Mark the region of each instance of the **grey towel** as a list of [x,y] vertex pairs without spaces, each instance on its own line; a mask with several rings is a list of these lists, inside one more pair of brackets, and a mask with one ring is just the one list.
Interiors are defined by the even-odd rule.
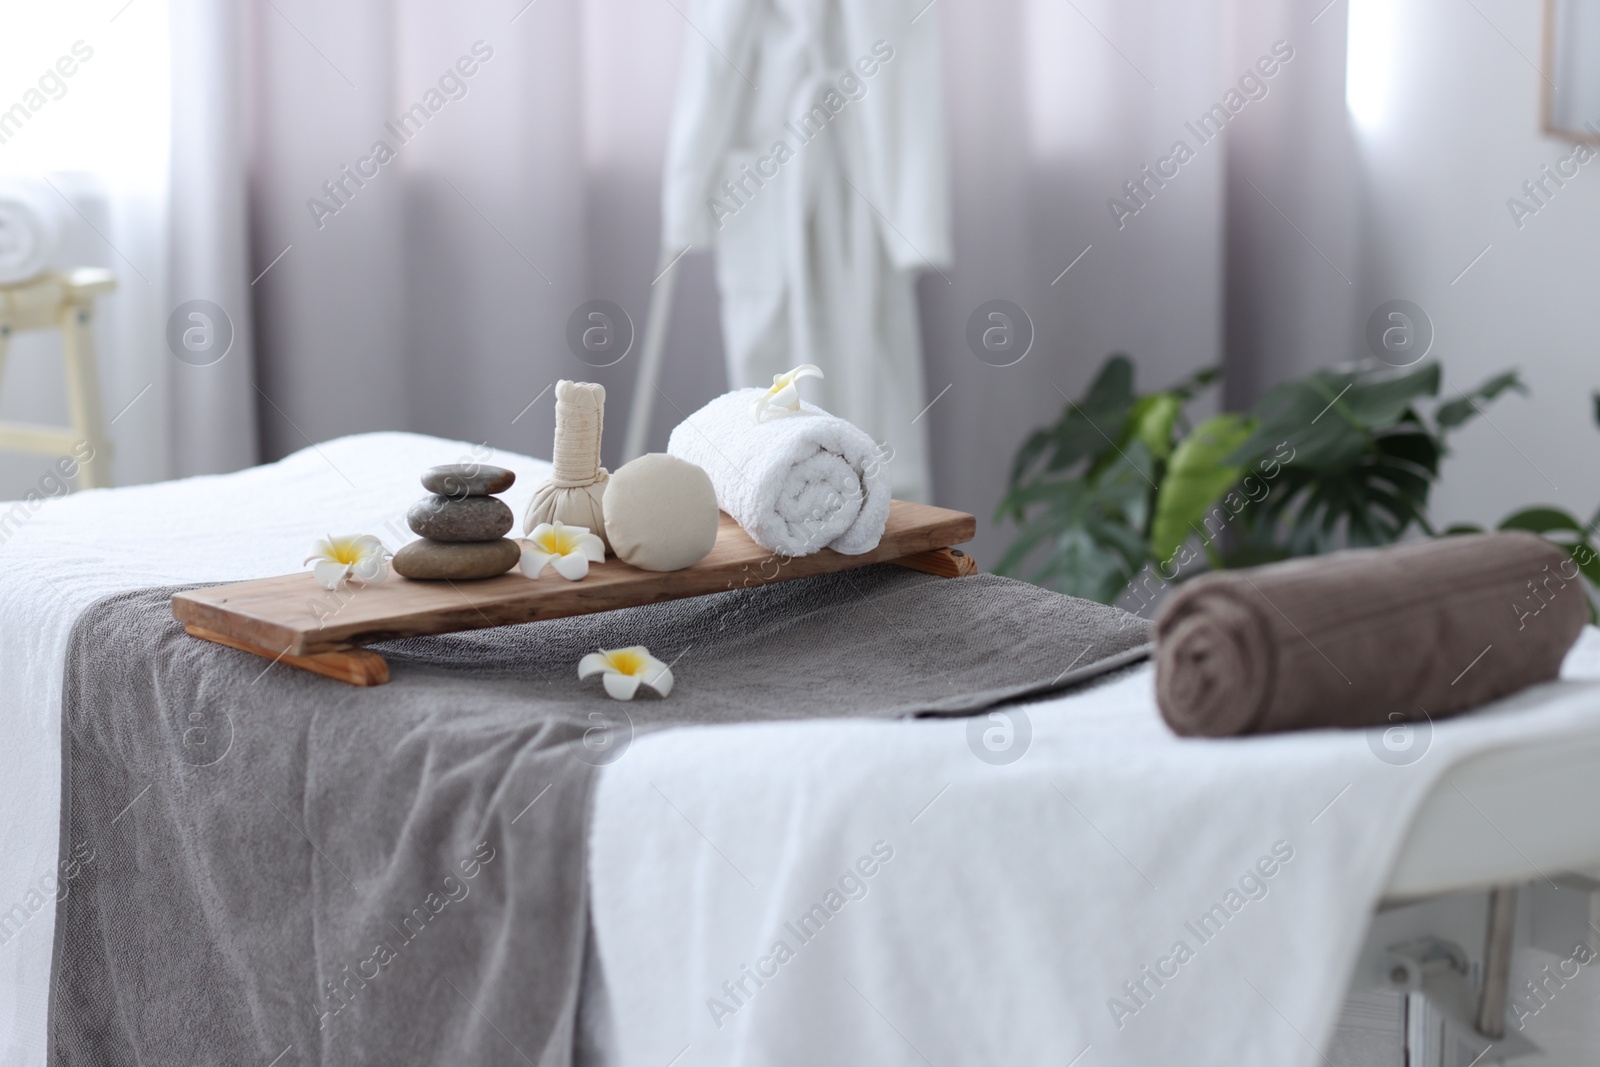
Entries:
[[[1081,681],[1141,655],[1146,624],[1118,611],[988,575],[950,580],[879,567],[605,614],[385,644],[393,681],[361,690],[188,637],[171,618],[166,589],[113,597],[92,607],[76,626],[69,649],[63,715],[62,871],[51,1011],[51,1062],[58,1065],[183,1064],[508,1064],[562,1067],[569,1062],[586,923],[586,834],[595,767],[625,757],[634,731],[685,723],[967,711]],[[575,670],[585,652],[640,643],[675,666],[671,698],[613,702]]]
[[1557,675],[1563,658],[1588,619],[1588,600],[1576,566],[1564,550],[1533,534],[1520,532],[1452,537],[1378,549],[1359,550],[1200,577],[1172,598],[1157,621],[1157,699],[1165,720],[1178,734],[1220,736],[1322,727],[1366,727],[1450,716]]

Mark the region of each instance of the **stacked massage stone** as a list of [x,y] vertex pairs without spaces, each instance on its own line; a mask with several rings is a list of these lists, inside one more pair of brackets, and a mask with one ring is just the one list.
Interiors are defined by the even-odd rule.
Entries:
[[500,576],[520,561],[520,544],[504,537],[515,521],[510,507],[492,495],[509,489],[516,477],[511,470],[477,464],[455,464],[433,467],[422,476],[422,485],[433,494],[411,506],[407,518],[410,529],[423,539],[405,545],[393,556],[393,569],[407,578],[429,580],[471,580]]

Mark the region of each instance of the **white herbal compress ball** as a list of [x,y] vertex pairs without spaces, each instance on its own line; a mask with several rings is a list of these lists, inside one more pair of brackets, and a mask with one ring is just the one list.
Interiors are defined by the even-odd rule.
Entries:
[[628,564],[648,571],[670,571],[688,567],[708,554],[716,542],[720,519],[716,495],[710,476],[697,465],[664,453],[651,453],[630,461],[609,477],[604,496],[608,539],[616,555]]
[[581,526],[606,541],[603,498],[609,472],[599,465],[605,393],[601,384],[561,380],[555,385],[556,415],[551,477],[536,489],[524,515],[524,534],[530,534],[538,524],[559,522],[569,526]]

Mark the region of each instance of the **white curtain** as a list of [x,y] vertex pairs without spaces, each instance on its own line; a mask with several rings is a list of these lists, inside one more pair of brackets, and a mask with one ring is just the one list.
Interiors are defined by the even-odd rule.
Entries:
[[255,463],[258,451],[249,265],[253,262],[246,226],[245,139],[245,72],[238,60],[243,51],[243,27],[239,5],[205,0],[169,0],[172,50],[172,142],[169,199],[168,248],[170,306],[185,331],[203,323],[189,317],[194,302],[202,301],[221,309],[226,319],[210,322],[204,352],[169,362],[171,465],[173,475],[225,472]]
[[[97,252],[124,281],[103,320],[106,393],[120,482],[236,467],[340,434],[400,427],[546,453],[554,419],[548,387],[560,376],[605,383],[613,415],[604,453],[615,464],[658,261],[660,170],[683,36],[701,34],[677,5],[648,0],[475,0],[452,4],[257,0],[238,6],[142,0],[121,10],[108,3],[92,31],[49,30],[34,39],[92,37],[104,66],[92,113],[118,118],[65,139],[90,154],[64,165],[97,171],[113,188],[111,220]],[[1112,349],[1129,350],[1152,385],[1221,358],[1225,150],[1205,148],[1146,207],[1119,226],[1107,204],[1236,78],[1230,0],[1177,5],[1161,0],[937,0],[917,17],[943,20],[955,263],[918,284],[934,499],[980,515],[979,559],[992,559],[1008,536],[988,524],[1015,446],[1029,427],[1052,418]],[[651,446],[660,449],[671,426],[726,385],[710,257],[691,252],[682,262]],[[968,343],[968,322],[983,303],[999,298],[1022,307],[1032,325],[1032,347],[1021,362],[1002,368],[980,360]],[[567,344],[567,320],[594,299],[621,306],[635,335],[629,355],[610,367],[581,360]],[[233,348],[211,366],[170,354],[166,320],[193,299],[219,305],[233,330]],[[1240,119],[1262,122],[1284,93]],[[65,120],[77,97],[52,106]]]
[[[252,235],[258,261],[284,256],[255,286],[261,358],[262,424],[268,453],[276,455],[339,433],[405,427],[548,455],[554,423],[550,385],[561,376],[606,384],[611,420],[605,455],[616,457],[654,276],[659,170],[682,19],[658,0],[587,2],[352,3],[333,8],[305,0],[255,4],[252,15],[256,92],[252,179]],[[711,290],[708,263],[692,256],[684,270],[656,443],[689,410],[722,387],[715,315],[696,314]],[[628,357],[606,368],[578,359],[567,342],[567,321],[583,303],[606,299],[624,309],[636,338]],[[366,162],[380,142],[395,152],[388,163]]]
[[[269,457],[339,433],[399,426],[544,454],[554,419],[548,386],[560,376],[605,383],[612,417],[604,453],[615,463],[657,264],[660,168],[682,37],[703,31],[660,0],[479,0],[449,5],[365,1],[331,7],[303,0],[255,2],[248,23],[255,98],[251,150],[252,271],[283,255],[254,287],[262,430]],[[1029,426],[1051,419],[1112,349],[1133,352],[1151,385],[1220,359],[1224,151],[1202,152],[1149,208],[1119,230],[1106,202],[1182,135],[1182,123],[1214,102],[1233,78],[1226,0],[1177,5],[1159,0],[939,0],[919,17],[943,19],[955,224],[955,266],[918,284],[935,501],[980,515],[979,557],[993,559],[1005,537],[988,524],[1014,449]],[[672,425],[726,385],[710,259],[694,252],[683,261],[650,447],[661,448]],[[632,319],[634,350],[613,367],[593,367],[569,350],[566,322],[582,303],[603,298]],[[1008,368],[981,362],[967,344],[968,318],[994,298],[1022,306],[1036,332],[1028,357]],[[422,127],[403,145],[385,126],[427,96],[478,41],[493,54],[437,95]],[[344,177],[381,139],[396,153],[361,185]]]
[[[65,258],[70,264],[108,267],[117,277],[118,289],[99,303],[96,329],[104,413],[112,448],[111,477],[119,484],[244,467],[258,458],[251,380],[252,346],[244,220],[243,110],[238,7],[187,0],[106,1],[77,5],[5,4],[0,69],[24,75],[17,96],[33,113],[0,147],[0,172],[44,174],[68,204]],[[56,338],[41,334],[18,337],[0,395],[0,414],[35,422],[66,423],[66,404]],[[169,321],[197,299],[221,309],[222,320],[208,313],[207,328],[230,339],[224,356],[215,360],[186,350],[181,361],[168,343]],[[19,496],[33,488],[49,457],[0,457],[0,496]],[[69,54],[71,74],[48,81],[42,103],[23,95]]]
[[[107,267],[116,274],[118,290],[98,301],[96,319],[103,401],[113,450],[111,473],[119,482],[163,477],[171,471],[169,363],[162,338],[169,297],[166,232],[170,137],[167,0],[149,0],[122,11],[116,2],[48,5],[11,0],[0,7],[0,69],[8,73],[2,104],[12,119],[0,149],[0,173],[44,175],[67,205],[62,260],[73,265]],[[16,336],[0,388],[0,417],[60,425],[68,422],[58,338],[49,332]],[[13,498],[38,489],[41,475],[55,463],[51,457],[3,454],[0,460],[0,495]]]
[[[121,482],[243,466],[344,433],[404,427],[544,454],[554,421],[548,386],[561,376],[605,383],[613,416],[605,456],[615,464],[658,261],[660,169],[683,35],[701,33],[676,6],[655,0],[476,0],[453,4],[255,0],[237,7],[189,0],[142,0],[82,17],[35,13],[31,42],[90,40],[97,57],[35,123],[55,125],[50,167],[93,171],[110,192],[103,239],[88,229],[91,251],[123,280],[101,319],[106,399]],[[935,501],[980,515],[979,560],[992,559],[1009,535],[988,523],[1017,441],[1080,390],[1107,352],[1128,350],[1149,386],[1222,359],[1224,332],[1243,401],[1288,357],[1317,362],[1342,354],[1337,264],[1349,275],[1353,229],[1321,194],[1341,181],[1339,146],[1321,133],[1341,103],[1342,7],[1321,17],[1288,0],[937,0],[918,17],[943,20],[955,245],[954,266],[922,277],[918,291]],[[651,445],[726,383],[710,261],[697,252],[683,259]],[[1279,38],[1297,50],[1269,87],[1129,217],[1111,205],[1179,140]],[[967,325],[982,304],[1001,298],[1022,307],[1032,325],[1032,347],[1019,364],[993,367],[970,350]],[[191,299],[222,307],[234,342],[222,361],[201,367],[170,354],[166,320]],[[602,368],[572,353],[567,320],[593,299],[621,306],[635,335],[629,356]],[[26,359],[10,371],[0,405],[60,403]],[[0,147],[5,163],[27,162],[20,137]],[[16,56],[20,70],[49,58]]]
[[[1121,228],[1107,204],[1185,134],[1183,125],[1226,89],[1230,66],[1227,0],[1178,3],[1157,0],[942,0],[931,10],[945,19],[947,90],[954,172],[955,265],[945,278],[926,276],[920,285],[930,398],[951,387],[930,411],[935,502],[976,513],[980,524],[974,550],[981,565],[989,565],[1013,536],[990,522],[1017,445],[1030,428],[1052,420],[1081,391],[1107,354],[1120,349],[1135,357],[1142,385],[1159,386],[1221,358],[1224,152],[1201,150]],[[974,357],[966,338],[969,318],[980,303],[1008,299],[1029,314],[1035,331],[1031,352],[1013,367],[993,367]]]
[[[45,112],[74,150],[51,165],[93,170],[112,188],[110,218],[95,251],[123,280],[102,321],[107,400],[120,482],[235,467],[333,436],[381,428],[408,428],[545,453],[554,417],[548,387],[560,376],[605,383],[613,416],[605,456],[615,463],[658,263],[660,169],[683,35],[704,32],[661,0],[475,0],[452,4],[257,0],[239,6],[141,0],[121,10],[109,3],[89,28],[42,26],[32,41],[90,39],[98,53],[67,97]],[[1080,390],[1108,351],[1130,351],[1150,386],[1221,359],[1224,324],[1246,374],[1272,350],[1329,335],[1302,294],[1270,295],[1310,268],[1278,273],[1271,255],[1313,255],[1229,169],[1239,167],[1339,263],[1340,223],[1317,215],[1272,146],[1285,138],[1310,142],[1298,168],[1316,170],[1320,143],[1298,121],[1329,102],[1310,39],[1340,39],[1339,9],[1318,22],[1287,0],[1077,0],[937,0],[918,17],[943,20],[955,249],[953,267],[923,276],[918,288],[935,501],[980,515],[979,559],[992,559],[1009,535],[988,524],[1017,441]],[[651,447],[661,447],[672,425],[726,385],[710,258],[692,252],[682,263]],[[1300,55],[1215,143],[1206,145],[1132,217],[1117,218],[1109,204],[1233,86],[1248,63],[1286,34]],[[166,319],[197,298],[222,307],[233,329],[233,347],[221,362],[199,367],[168,352]],[[993,367],[970,350],[967,325],[982,304],[1001,298],[1022,307],[1032,325],[1032,347],[1019,364]],[[621,306],[635,335],[629,355],[610,367],[580,360],[567,343],[568,319],[593,299]],[[0,401],[46,388],[16,388],[16,367]],[[1261,332],[1259,320],[1298,322]]]
[[1300,5],[1282,0],[1235,0],[1234,65],[1242,71],[1278,40],[1293,48],[1294,57],[1272,81],[1271,93],[1258,111],[1253,102],[1237,124],[1230,124],[1226,219],[1228,396],[1231,407],[1246,407],[1269,386],[1324,366],[1369,355],[1362,346],[1358,303],[1362,293],[1358,159],[1345,99],[1347,3]]

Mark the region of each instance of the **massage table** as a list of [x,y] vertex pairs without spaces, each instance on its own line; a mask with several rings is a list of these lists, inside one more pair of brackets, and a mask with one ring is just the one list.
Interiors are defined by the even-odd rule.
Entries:
[[[377,533],[394,546],[406,539],[403,511],[415,496],[416,473],[431,464],[474,460],[511,467],[519,476],[507,499],[516,510],[548,468],[538,460],[410,434],[372,434],[323,443],[265,468],[154,486],[89,492],[15,512],[0,547],[10,565],[0,570],[0,689],[9,694],[15,743],[0,752],[0,792],[8,811],[0,845],[0,909],[21,898],[55,862],[61,664],[70,623],[89,603],[113,591],[182,582],[239,580],[293,570],[316,535],[358,530]],[[652,923],[662,928],[675,918],[668,895],[614,907],[628,892],[614,858],[666,847],[663,857],[690,855],[702,881],[720,848],[761,852],[770,842],[727,840],[673,783],[730,773],[727,754],[757,752],[784,762],[760,764],[735,785],[757,791],[778,789],[789,777],[836,782],[836,796],[817,795],[818,809],[868,811],[874,786],[900,779],[927,787],[907,810],[911,831],[940,842],[939,819],[1002,803],[1032,779],[998,777],[969,750],[963,721],[895,724],[848,722],[707,727],[690,749],[679,730],[646,738],[602,777],[593,841],[596,939],[585,980],[581,1059],[599,1065],[697,1062],[697,1049],[649,1048],[653,1020],[636,1013],[628,991],[676,982],[675,957],[640,957],[670,964],[653,973],[627,972],[605,958]],[[1566,913],[1589,904],[1583,873],[1600,870],[1600,828],[1592,820],[1551,818],[1550,811],[1593,811],[1600,791],[1600,692],[1575,681],[1562,694],[1570,724],[1557,742],[1503,746],[1459,761],[1428,787],[1400,835],[1393,862],[1376,861],[1366,945],[1350,944],[1343,958],[1303,962],[1327,972],[1323,987],[1330,1020],[1346,994],[1401,987],[1421,1017],[1428,1009],[1420,992],[1391,983],[1392,946],[1429,937],[1457,945],[1483,966],[1488,890],[1542,882]],[[0,946],[0,1065],[42,1063],[52,916],[40,911]],[[1067,757],[1050,731],[1095,701],[1149,702],[1148,668],[1136,668],[1090,694],[1072,694],[1026,707],[1034,722],[1034,760],[1014,765],[1033,769]],[[657,772],[651,788],[678,801],[656,842],[657,815],[629,829],[629,788]],[[878,1007],[866,1004],[894,1043],[879,1062],[956,1062],[917,1050]],[[1568,663],[1571,678],[1600,678],[1600,633],[1590,629]],[[1298,817],[1333,827],[1352,798],[1332,791]],[[862,751],[873,751],[871,782],[827,755]],[[1060,887],[1046,882],[1004,887],[1044,906]],[[1016,977],[1019,987],[1042,986],[1052,964],[1046,954]],[[862,921],[836,941],[846,952],[871,950]],[[773,993],[745,1017],[782,1019],[781,994]],[[1294,1055],[1319,1063],[1327,1042],[1315,1035]],[[1324,743],[1298,738],[1284,744],[1295,760]],[[1095,839],[1115,832],[1114,817],[1094,811]],[[961,870],[959,853],[934,860],[935,870]],[[913,888],[929,899],[945,891],[932,880]],[[1545,900],[1523,893],[1524,919]],[[1064,808],[1048,818],[1083,819]],[[1348,735],[1325,744],[1365,744]],[[1092,1052],[1066,1049],[1061,1062]],[[943,790],[946,765],[957,769]]]
[[[1537,1045],[1551,1060],[1521,1042],[1514,1022],[1505,1048],[1489,1044],[1479,1029],[1511,993],[1530,1006],[1527,983],[1531,980],[1546,996],[1566,990],[1539,973],[1539,966],[1564,961],[1578,943],[1600,946],[1600,795],[1600,737],[1567,744],[1512,746],[1462,762],[1431,790],[1410,825],[1352,981],[1352,991],[1388,989],[1408,994],[1412,1023],[1404,1036],[1418,1063],[1468,1062],[1524,1052],[1529,1063],[1593,1062],[1600,1053],[1600,1027],[1590,1023],[1596,988],[1550,998],[1566,1014]],[[1485,1008],[1480,990],[1467,998],[1446,970],[1437,984],[1391,950],[1398,944],[1422,949],[1447,947],[1478,974],[1500,971],[1495,1001]],[[1568,658],[1563,674],[1572,678],[1600,678],[1600,633],[1590,626]],[[1513,951],[1536,949],[1538,959],[1513,966]],[[1440,1008],[1454,998],[1453,1011]]]

